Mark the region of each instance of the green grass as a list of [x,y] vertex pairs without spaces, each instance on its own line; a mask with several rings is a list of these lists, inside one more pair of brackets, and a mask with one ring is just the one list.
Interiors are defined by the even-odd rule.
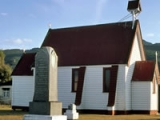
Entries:
[[10,106],[6,105],[0,105],[0,120],[23,120],[23,115],[27,113],[22,111],[21,110],[15,111],[12,110]]
[[158,120],[159,119],[160,120],[160,116],[156,115],[114,115],[116,116],[108,115],[102,115],[94,114],[90,115],[92,114],[89,114],[85,115],[80,115],[80,119],[78,120]]
[[[160,120],[160,115],[114,115],[116,116],[108,115],[92,114],[81,114],[80,113],[79,118],[78,120]],[[23,120],[23,116],[26,114],[27,114],[29,113],[19,110],[13,111],[10,106],[2,105],[0,105],[0,120]]]

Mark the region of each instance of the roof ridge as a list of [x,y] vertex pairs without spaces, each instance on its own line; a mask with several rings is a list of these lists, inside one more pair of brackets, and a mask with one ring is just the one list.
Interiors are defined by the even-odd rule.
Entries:
[[49,32],[51,30],[51,31],[65,29],[71,29],[80,28],[93,27],[99,26],[110,25],[118,25],[125,24],[125,25],[129,23],[132,23],[132,21],[122,21],[124,22],[120,22],[106,23],[97,24],[89,25],[75,26],[66,27],[58,28],[54,28],[52,29],[50,27]]

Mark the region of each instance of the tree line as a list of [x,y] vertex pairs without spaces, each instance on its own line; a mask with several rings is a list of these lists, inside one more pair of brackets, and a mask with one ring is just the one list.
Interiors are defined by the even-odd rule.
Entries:
[[5,64],[4,57],[5,59],[5,55],[1,49],[0,51],[0,83],[5,83],[6,82],[11,81],[11,76],[12,68],[9,66],[11,65]]

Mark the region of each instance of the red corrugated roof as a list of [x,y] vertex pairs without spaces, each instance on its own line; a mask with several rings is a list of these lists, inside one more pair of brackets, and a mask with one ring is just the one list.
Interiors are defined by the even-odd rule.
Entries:
[[[133,30],[132,27],[132,22],[122,22],[120,23],[115,23],[90,26],[78,27],[59,29],[49,29],[48,33],[42,45],[43,46],[50,46],[54,48],[59,58],[59,66],[63,66],[84,65],[92,65],[113,64],[127,64],[132,45],[136,27]],[[136,21],[136,26],[137,26],[138,21]]]
[[152,81],[153,79],[153,77],[155,69],[155,62],[153,61],[137,61],[135,65],[135,67],[134,72],[132,77],[132,81]]
[[12,73],[12,76],[17,75],[22,75],[20,76],[27,75],[28,76],[33,75],[33,70],[32,72],[31,68],[34,62],[35,56],[36,53],[27,53],[23,54],[21,58],[15,68]]

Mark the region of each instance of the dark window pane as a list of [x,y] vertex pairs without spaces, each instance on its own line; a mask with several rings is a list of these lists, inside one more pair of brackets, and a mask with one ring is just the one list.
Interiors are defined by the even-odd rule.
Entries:
[[72,92],[76,92],[77,91],[78,81],[78,69],[72,69]]
[[108,68],[104,68],[103,71],[103,92],[109,92],[110,78],[110,69]]

